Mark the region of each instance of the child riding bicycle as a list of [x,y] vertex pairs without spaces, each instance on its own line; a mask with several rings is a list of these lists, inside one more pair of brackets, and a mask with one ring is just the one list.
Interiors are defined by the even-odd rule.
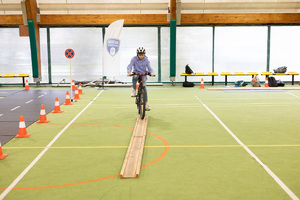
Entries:
[[[143,47],[139,47],[137,50],[137,56],[134,56],[131,60],[130,64],[127,66],[127,70],[128,76],[131,76],[131,72],[138,74],[145,74],[149,72],[153,78],[154,74],[154,72],[150,65],[150,61],[149,61],[147,56],[145,56],[146,52],[146,51]],[[146,106],[146,110],[150,112],[151,108],[148,103],[148,99],[146,85],[147,76],[142,76],[143,78],[143,85],[145,86]],[[133,75],[132,80],[133,86],[133,90],[131,94],[131,97],[135,97],[136,95],[136,85],[138,77],[138,75]],[[133,66],[133,71],[132,69]]]

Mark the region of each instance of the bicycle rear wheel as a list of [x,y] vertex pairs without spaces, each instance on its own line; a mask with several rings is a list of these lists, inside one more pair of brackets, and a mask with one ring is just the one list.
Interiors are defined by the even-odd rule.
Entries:
[[140,92],[139,95],[139,110],[140,118],[143,119],[144,119],[145,115],[145,113],[146,107],[145,109],[146,103],[145,88],[143,87]]

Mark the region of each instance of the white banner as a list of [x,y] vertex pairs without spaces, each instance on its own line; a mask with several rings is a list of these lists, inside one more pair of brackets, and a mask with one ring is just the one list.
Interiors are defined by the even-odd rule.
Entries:
[[121,36],[123,27],[124,19],[113,22],[113,23],[110,24],[106,30],[105,34],[103,50],[103,76],[105,76],[109,79],[114,81],[116,77],[120,75],[120,52]]

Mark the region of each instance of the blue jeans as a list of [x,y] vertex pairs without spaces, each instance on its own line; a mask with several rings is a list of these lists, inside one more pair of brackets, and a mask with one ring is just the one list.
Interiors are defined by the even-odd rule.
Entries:
[[[146,76],[141,77],[143,78],[143,85],[145,86],[145,90],[146,102],[148,102],[147,90],[146,86],[147,78]],[[136,89],[136,82],[137,84],[138,75],[133,75],[132,77],[133,89]]]

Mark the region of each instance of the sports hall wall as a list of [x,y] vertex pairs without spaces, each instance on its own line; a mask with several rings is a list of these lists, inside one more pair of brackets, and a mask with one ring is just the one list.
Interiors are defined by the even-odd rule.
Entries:
[[[287,66],[289,71],[295,71],[300,72],[300,26],[268,26],[244,26],[220,26],[214,27],[192,26],[177,27],[176,66],[176,82],[184,82],[184,77],[179,76],[187,63],[196,72],[247,72],[254,71],[258,72],[267,71],[268,43],[268,31],[270,31],[270,45],[269,54],[270,58],[269,71],[281,66]],[[42,75],[42,83],[57,83],[64,79],[69,80],[70,62],[64,55],[64,51],[68,48],[75,49],[75,56],[72,60],[72,75],[74,80],[89,81],[99,79],[102,74],[102,63],[103,37],[106,27],[78,27],[74,28],[58,27],[60,28],[52,27],[48,28],[40,28]],[[142,46],[146,48],[148,57],[157,76],[148,81],[153,82],[170,82],[169,76],[170,70],[170,32],[169,27],[155,27],[124,27],[121,44],[121,71],[116,73],[115,81],[131,82],[130,78],[126,76],[126,68],[136,51],[137,47]],[[25,73],[32,74],[29,37],[19,37],[19,28],[0,28],[0,74],[18,74]],[[224,77],[216,76],[215,82],[224,82]],[[3,79],[2,82],[9,83],[16,83],[14,79]],[[281,75],[280,79],[284,81],[290,81],[290,77]],[[198,77],[190,77],[189,81],[199,81]],[[231,77],[232,82],[242,77]],[[299,77],[295,77],[295,81],[299,81]]]

